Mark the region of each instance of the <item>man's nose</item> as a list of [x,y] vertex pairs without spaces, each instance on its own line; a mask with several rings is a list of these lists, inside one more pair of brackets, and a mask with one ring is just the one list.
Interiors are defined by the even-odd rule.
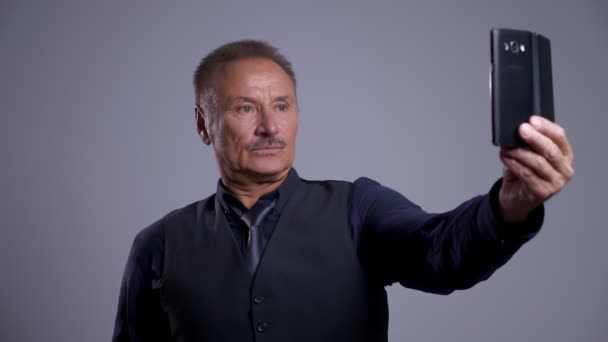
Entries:
[[256,134],[258,135],[273,136],[277,135],[279,131],[279,127],[276,118],[276,113],[273,112],[272,109],[267,108],[263,108],[260,112],[260,120],[258,125],[256,129]]

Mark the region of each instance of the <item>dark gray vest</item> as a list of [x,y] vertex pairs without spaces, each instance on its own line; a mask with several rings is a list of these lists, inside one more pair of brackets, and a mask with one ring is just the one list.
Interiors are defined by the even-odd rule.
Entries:
[[312,182],[303,180],[294,192],[280,217],[254,276],[248,274],[223,211],[213,196],[172,213],[164,219],[165,250],[161,297],[161,304],[168,314],[173,338],[178,341],[228,341],[242,342],[257,341],[292,342],[387,341],[388,313],[386,294],[383,286],[368,279],[360,266],[347,217],[347,202],[351,183],[335,181]]

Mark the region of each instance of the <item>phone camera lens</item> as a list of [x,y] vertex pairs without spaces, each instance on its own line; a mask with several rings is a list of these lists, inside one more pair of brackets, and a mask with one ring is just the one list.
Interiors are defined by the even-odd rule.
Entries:
[[513,41],[511,41],[510,44],[510,48],[511,52],[516,53],[518,53],[520,50],[519,44],[517,42]]

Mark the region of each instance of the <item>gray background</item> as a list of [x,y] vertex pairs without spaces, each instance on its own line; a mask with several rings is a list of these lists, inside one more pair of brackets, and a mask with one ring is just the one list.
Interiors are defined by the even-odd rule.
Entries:
[[212,194],[218,175],[212,153],[195,135],[191,75],[198,60],[213,48],[230,40],[250,37],[264,39],[278,46],[294,63],[299,81],[300,121],[296,166],[304,178],[353,180],[364,174],[396,189],[431,212],[447,210],[474,195],[486,192],[502,172],[497,149],[491,145],[488,87],[489,29],[496,26],[530,29],[546,34],[553,42],[557,120],[565,127],[575,150],[575,177],[565,190],[548,202],[544,230],[489,280],[471,289],[446,296],[431,295],[395,286],[390,287],[390,339],[398,341],[608,341],[608,271],[606,215],[607,119],[608,4],[605,0],[549,1],[446,1],[316,2],[308,1],[210,2],[56,1],[0,1],[1,204],[0,341],[108,341],[112,332],[120,281],[132,239],[137,232],[170,210]]

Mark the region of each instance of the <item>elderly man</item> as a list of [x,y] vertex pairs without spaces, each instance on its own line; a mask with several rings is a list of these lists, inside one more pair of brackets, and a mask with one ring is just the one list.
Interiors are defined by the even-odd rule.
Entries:
[[196,103],[194,111],[197,130],[204,144],[212,146],[221,175],[215,194],[170,213],[143,230],[136,237],[124,272],[113,341],[175,340],[180,341],[387,341],[388,310],[385,286],[399,282],[402,286],[432,293],[448,294],[458,289],[466,289],[487,278],[539,231],[544,217],[544,201],[561,190],[573,174],[572,161],[573,153],[561,127],[540,117],[532,116],[529,122],[521,125],[519,132],[529,147],[499,151],[505,173],[485,195],[477,196],[444,213],[428,213],[399,193],[363,176],[352,182],[303,180],[293,167],[298,122],[298,107],[295,75],[289,62],[273,47],[263,42],[246,40],[230,43],[216,49],[203,59],[194,75]]

